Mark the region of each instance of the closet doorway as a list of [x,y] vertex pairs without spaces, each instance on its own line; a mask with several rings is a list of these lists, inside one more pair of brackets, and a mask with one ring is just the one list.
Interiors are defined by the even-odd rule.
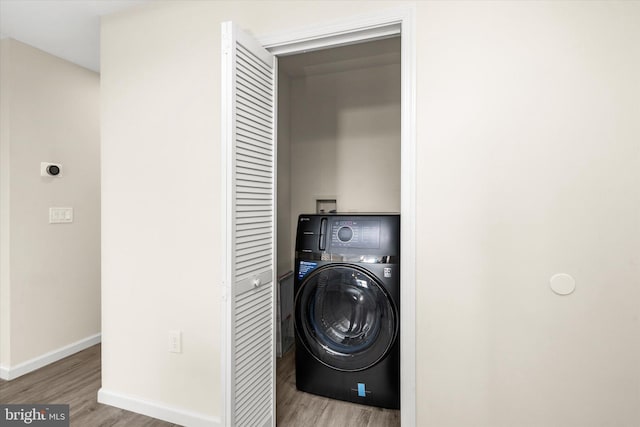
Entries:
[[[415,375],[415,219],[415,150],[415,71],[414,10],[409,7],[367,14],[297,31],[290,30],[266,37],[253,38],[230,22],[222,24],[222,140],[224,212],[223,219],[223,303],[222,327],[224,334],[221,362],[223,425],[239,425],[250,419],[262,425],[276,425],[275,335],[275,304],[276,272],[282,264],[276,261],[276,202],[275,198],[276,156],[275,126],[277,87],[277,59],[294,54],[401,36],[401,146],[400,175],[401,250],[402,254],[400,299],[402,307],[401,318],[401,409],[403,426],[416,426]],[[260,241],[260,263],[256,264],[251,248],[243,248],[246,242]],[[249,327],[260,317],[263,333]],[[254,152],[247,158],[235,158],[248,148]]]
[[293,330],[293,277],[297,219],[300,214],[340,212],[353,214],[370,212],[383,213],[399,213],[401,207],[401,38],[396,36],[278,58],[277,215],[277,271],[280,282],[278,317],[280,328],[278,348],[284,353],[277,360],[276,376],[277,388],[277,426],[329,425],[400,426],[400,411],[350,403],[298,391],[295,384],[295,348],[291,346]]

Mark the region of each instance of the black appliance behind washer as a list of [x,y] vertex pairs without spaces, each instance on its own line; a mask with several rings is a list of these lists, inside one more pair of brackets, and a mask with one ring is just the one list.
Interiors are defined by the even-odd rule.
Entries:
[[296,385],[299,390],[332,398],[381,407],[399,409],[400,405],[400,287],[400,216],[391,214],[321,215],[300,215],[297,228],[294,289],[295,295]]

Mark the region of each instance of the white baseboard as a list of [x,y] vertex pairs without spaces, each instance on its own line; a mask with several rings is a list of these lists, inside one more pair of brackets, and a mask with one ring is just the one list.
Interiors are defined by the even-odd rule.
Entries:
[[187,411],[155,402],[149,401],[115,392],[101,388],[98,392],[97,402],[116,407],[176,424],[191,427],[221,427],[221,422],[220,418],[208,416],[198,413]]
[[101,342],[101,334],[99,333],[52,351],[27,361],[14,366],[0,366],[0,378],[4,380],[12,380],[28,373],[36,370],[71,355],[90,347]]

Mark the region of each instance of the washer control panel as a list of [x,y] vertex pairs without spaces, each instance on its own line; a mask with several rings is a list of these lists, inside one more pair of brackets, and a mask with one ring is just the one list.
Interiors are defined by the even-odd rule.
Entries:
[[336,220],[331,223],[331,247],[368,249],[378,249],[380,245],[380,231],[381,225],[379,220]]
[[396,214],[363,214],[355,215],[333,214],[329,215],[319,214],[304,214],[299,216],[295,249],[297,254],[316,259],[330,255],[353,256],[398,256],[400,251],[400,216]]

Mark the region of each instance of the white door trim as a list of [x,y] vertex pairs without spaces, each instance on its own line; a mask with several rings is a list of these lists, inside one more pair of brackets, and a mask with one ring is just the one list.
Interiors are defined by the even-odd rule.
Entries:
[[413,427],[417,426],[416,411],[416,278],[415,240],[416,208],[416,91],[415,8],[410,6],[361,15],[297,30],[287,30],[257,38],[262,45],[276,55],[282,56],[388,37],[401,34],[401,214],[401,370],[401,422],[403,427]]

